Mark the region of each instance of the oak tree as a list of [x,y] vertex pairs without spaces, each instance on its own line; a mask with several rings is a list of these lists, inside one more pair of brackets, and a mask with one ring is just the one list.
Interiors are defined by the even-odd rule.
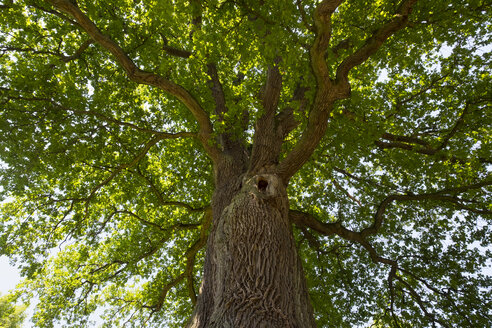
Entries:
[[52,327],[58,321],[69,327],[83,327],[99,315],[104,327],[360,327],[487,327],[492,323],[490,198],[491,184],[491,2],[487,0],[324,0],[320,1],[226,0],[157,1],[153,0],[3,0],[0,5],[0,145],[2,197],[1,253],[16,262],[25,278],[18,291],[38,299],[33,318],[37,327]]

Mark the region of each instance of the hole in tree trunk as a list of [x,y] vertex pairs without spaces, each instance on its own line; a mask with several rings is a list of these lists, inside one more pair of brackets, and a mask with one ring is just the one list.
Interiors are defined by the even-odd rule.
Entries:
[[260,179],[258,182],[258,190],[264,192],[265,192],[268,185],[268,182],[266,180]]

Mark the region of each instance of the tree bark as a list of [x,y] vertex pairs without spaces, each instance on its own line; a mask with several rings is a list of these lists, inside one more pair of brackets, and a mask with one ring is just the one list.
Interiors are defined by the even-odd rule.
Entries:
[[189,328],[205,327],[209,328],[238,327],[272,328],[279,327],[316,327],[303,271],[294,242],[291,225],[288,218],[288,200],[286,190],[281,179],[274,173],[259,173],[254,175],[245,175],[241,178],[229,179],[229,188],[223,187],[226,192],[216,191],[214,202],[214,226],[209,237],[203,282],[195,311],[187,326]]

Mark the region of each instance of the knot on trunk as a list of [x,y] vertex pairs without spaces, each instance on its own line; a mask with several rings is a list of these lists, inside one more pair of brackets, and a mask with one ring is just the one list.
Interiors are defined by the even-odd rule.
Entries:
[[257,187],[259,191],[264,193],[264,191],[265,193],[268,186],[268,181],[263,179],[264,178],[260,178],[258,181]]

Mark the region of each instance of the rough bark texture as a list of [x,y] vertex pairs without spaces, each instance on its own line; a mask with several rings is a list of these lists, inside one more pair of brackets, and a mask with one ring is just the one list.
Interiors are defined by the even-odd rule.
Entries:
[[204,275],[204,280],[196,309],[187,327],[315,327],[315,325],[302,267],[297,254],[288,217],[288,202],[285,186],[276,174],[257,174],[243,177],[238,185],[233,181],[229,190],[238,188],[237,192],[229,194],[229,198],[235,195],[217,218],[209,240]]

